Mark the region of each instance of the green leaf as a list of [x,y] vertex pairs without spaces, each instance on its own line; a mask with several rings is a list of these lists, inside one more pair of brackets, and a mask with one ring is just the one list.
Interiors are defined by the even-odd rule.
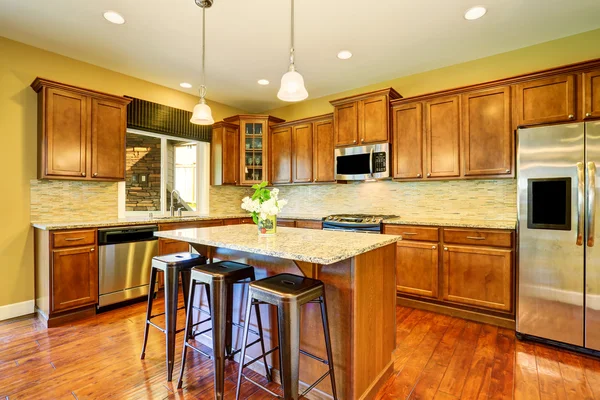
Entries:
[[253,212],[252,215],[253,222],[256,224],[258,224],[258,216],[256,212]]

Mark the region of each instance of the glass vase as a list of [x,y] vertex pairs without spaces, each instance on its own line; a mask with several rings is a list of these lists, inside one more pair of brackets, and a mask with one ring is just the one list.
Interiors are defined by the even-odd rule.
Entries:
[[277,219],[276,215],[270,215],[265,219],[258,219],[258,232],[259,236],[271,236],[276,234]]

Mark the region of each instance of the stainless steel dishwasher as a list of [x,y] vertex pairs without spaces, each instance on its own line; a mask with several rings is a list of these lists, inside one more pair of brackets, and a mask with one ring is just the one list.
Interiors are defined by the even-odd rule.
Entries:
[[158,225],[143,225],[145,226],[110,228],[103,228],[98,230],[99,268],[99,308],[148,295],[150,270],[153,257],[158,254],[158,242],[153,233],[158,230]]

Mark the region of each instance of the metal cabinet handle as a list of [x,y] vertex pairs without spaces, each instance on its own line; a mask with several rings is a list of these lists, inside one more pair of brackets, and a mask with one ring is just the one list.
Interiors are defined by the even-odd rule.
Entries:
[[592,115],[593,114],[589,112],[584,115],[587,117],[591,117]]
[[354,139],[353,144],[356,144],[358,142],[355,140]]
[[95,250],[96,249],[92,248],[91,247],[90,252],[94,252]]
[[85,177],[87,175],[85,174],[87,173],[83,172],[82,171],[81,176]]
[[93,177],[97,177],[98,175],[98,173],[93,173]]
[[588,200],[587,204],[588,208],[587,212],[588,220],[588,228],[587,247],[594,247],[595,235],[595,201],[596,179],[596,167],[595,162],[588,162]]
[[421,178],[422,176],[422,174],[417,174],[417,178]]
[[574,119],[574,115],[573,114],[569,114],[568,117],[570,119]]
[[432,249],[435,250],[436,248],[436,246],[432,246]]
[[577,194],[577,229],[576,246],[582,246],[583,242],[584,216],[584,211],[585,201],[584,194],[585,190],[584,185],[585,185],[584,172],[584,166],[582,162],[577,162],[577,188],[578,186]]
[[446,247],[444,247],[444,251],[448,251],[448,248]]
[[510,169],[506,169],[505,172],[506,173],[510,173]]
[[68,241],[77,241],[82,240],[85,238],[83,237],[79,237],[75,238],[66,238],[63,240]]
[[364,138],[361,138],[361,143],[364,143]]
[[484,240],[487,238],[483,237],[478,237],[468,236],[465,238],[473,240]]
[[316,177],[314,180],[313,178],[313,182],[317,182],[317,181]]
[[409,236],[413,235],[417,235],[417,233],[409,232],[404,232],[401,234]]

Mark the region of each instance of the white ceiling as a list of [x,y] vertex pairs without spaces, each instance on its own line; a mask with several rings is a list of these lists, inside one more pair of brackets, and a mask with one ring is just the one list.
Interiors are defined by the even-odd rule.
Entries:
[[[402,76],[467,61],[594,29],[600,28],[600,0],[443,0],[296,0],[296,66],[304,76],[310,99]],[[200,73],[201,9],[191,0],[0,0],[0,35],[126,74],[190,93],[196,93],[196,89],[181,89],[178,83],[186,81],[198,86]],[[208,98],[252,112],[258,112],[286,105],[276,98],[280,77],[287,70],[289,54],[289,0],[215,0],[213,7],[207,10],[207,76]],[[463,17],[464,11],[474,5],[485,5],[489,12],[479,21],[466,21]],[[116,10],[126,18],[126,24],[119,26],[108,23],[101,15],[107,10]],[[355,56],[345,62],[335,56],[340,49],[350,49]],[[264,88],[256,83],[262,77],[272,82]]]

